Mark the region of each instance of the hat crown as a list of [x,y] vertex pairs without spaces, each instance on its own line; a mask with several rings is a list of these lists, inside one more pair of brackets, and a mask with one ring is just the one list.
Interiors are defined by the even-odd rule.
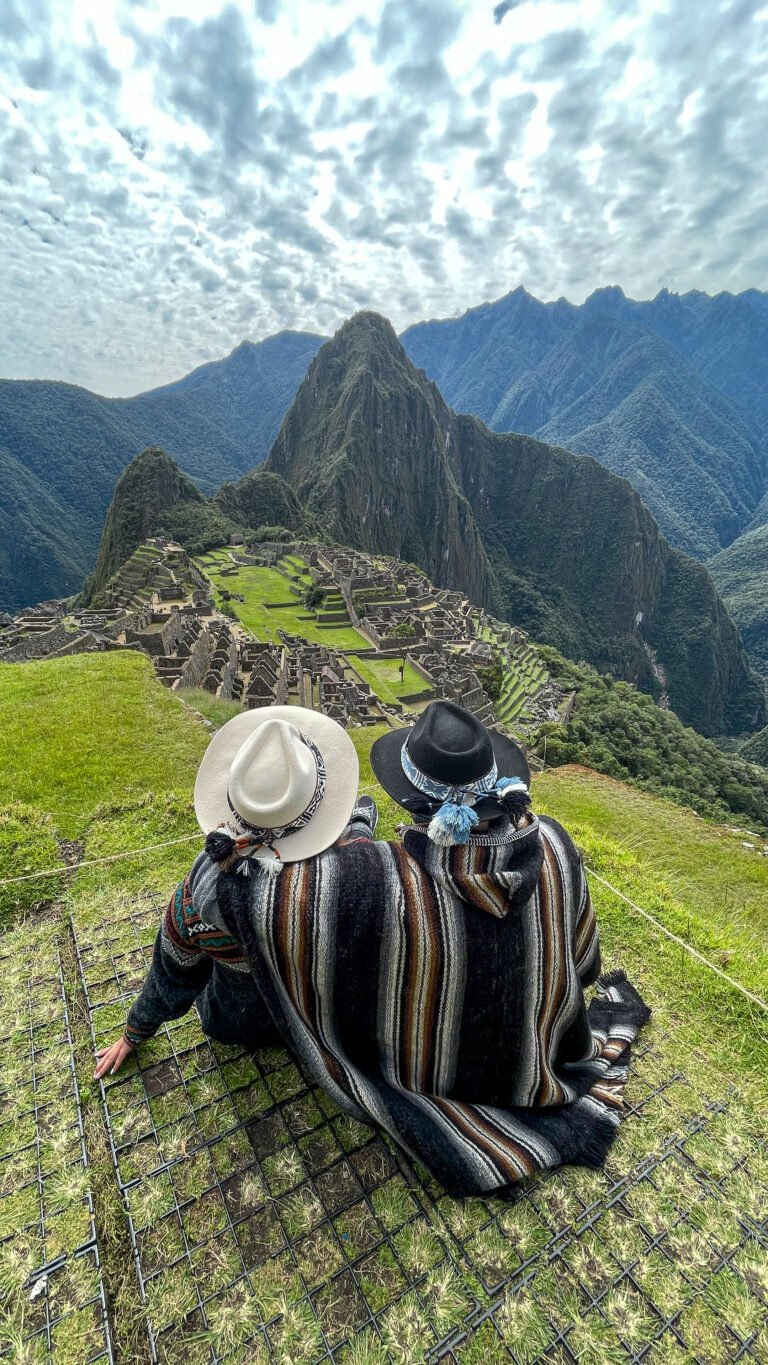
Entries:
[[411,732],[407,745],[408,755],[422,773],[443,784],[462,785],[474,782],[486,776],[493,766],[494,760],[493,744],[488,729],[473,715],[451,701],[437,701],[427,706]]
[[265,829],[279,829],[297,819],[307,808],[317,787],[318,773],[315,757],[297,728],[285,720],[275,718],[267,721],[243,741],[230,763],[228,782],[228,796],[233,811],[250,825]]

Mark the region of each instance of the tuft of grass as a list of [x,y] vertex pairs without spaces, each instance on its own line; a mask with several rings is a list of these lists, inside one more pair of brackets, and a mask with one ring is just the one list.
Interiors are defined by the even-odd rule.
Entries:
[[172,695],[203,716],[216,730],[236,715],[240,714],[245,708],[242,703],[217,697],[203,688],[186,688],[175,691]]
[[546,1349],[555,1334],[552,1325],[527,1288],[523,1288],[508,1294],[496,1316],[497,1324],[505,1341],[521,1365],[532,1365]]

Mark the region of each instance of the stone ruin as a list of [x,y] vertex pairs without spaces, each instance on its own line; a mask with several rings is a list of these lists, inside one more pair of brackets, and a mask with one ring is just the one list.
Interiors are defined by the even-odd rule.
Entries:
[[[42,657],[121,648],[139,649],[152,660],[159,680],[170,689],[204,688],[213,695],[251,708],[293,702],[322,711],[347,726],[412,720],[411,708],[437,696],[454,700],[489,724],[497,722],[494,708],[478,673],[499,650],[510,662],[516,652],[531,653],[525,633],[494,618],[455,591],[436,589],[421,570],[393,559],[308,542],[234,544],[216,571],[226,580],[247,564],[269,565],[286,577],[286,600],[304,597],[307,577],[286,556],[297,556],[311,569],[313,585],[320,588],[324,598],[312,615],[319,630],[351,621],[371,645],[346,652],[278,629],[280,644],[257,641],[238,623],[218,613],[209,581],[178,544],[157,536],[140,546],[113,577],[97,605],[72,610],[63,602],[42,603],[17,617],[0,616],[0,661],[15,662]],[[407,661],[423,684],[395,705],[378,698],[346,655]],[[550,681],[525,697],[531,721],[558,718],[563,699]]]

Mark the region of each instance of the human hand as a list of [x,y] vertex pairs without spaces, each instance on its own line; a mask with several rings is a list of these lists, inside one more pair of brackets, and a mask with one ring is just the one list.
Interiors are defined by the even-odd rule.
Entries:
[[123,1035],[117,1042],[106,1048],[99,1049],[96,1054],[99,1059],[93,1077],[100,1080],[106,1073],[112,1074],[119,1070],[126,1058],[136,1049]]

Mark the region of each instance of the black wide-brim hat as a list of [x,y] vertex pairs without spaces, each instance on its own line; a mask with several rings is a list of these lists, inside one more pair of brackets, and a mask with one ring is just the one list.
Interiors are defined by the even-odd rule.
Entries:
[[[435,701],[428,706],[413,726],[388,732],[374,742],[370,755],[371,766],[380,786],[400,805],[413,811],[415,802],[424,801],[424,794],[407,778],[402,765],[403,746],[408,744],[408,756],[420,771],[439,783],[452,786],[462,786],[478,780],[487,774],[495,760],[499,777],[518,778],[530,787],[530,771],[524,752],[513,740],[497,731],[489,729],[470,712],[450,701]],[[473,807],[480,820],[492,818],[500,813],[499,802],[492,796],[481,796]],[[429,798],[437,808],[440,799]]]

